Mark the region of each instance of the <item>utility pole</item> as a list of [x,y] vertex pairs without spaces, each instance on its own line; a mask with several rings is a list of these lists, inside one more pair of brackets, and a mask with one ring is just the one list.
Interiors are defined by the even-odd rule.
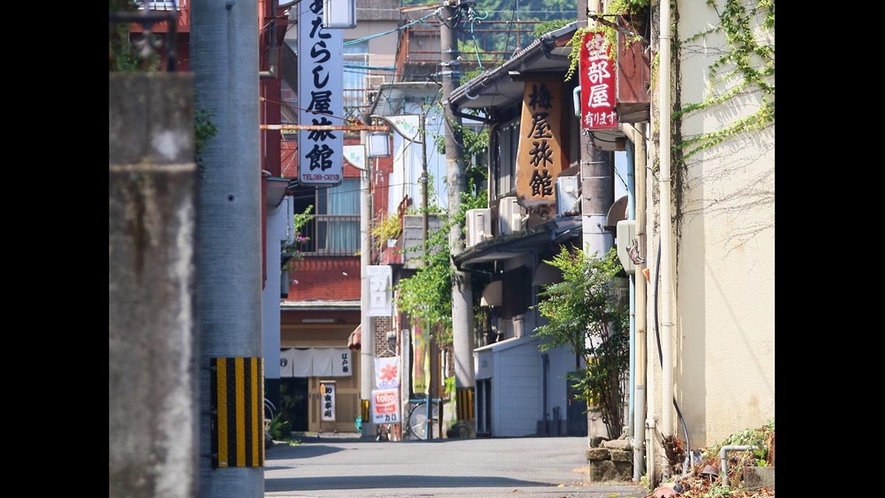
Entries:
[[[613,153],[600,150],[593,142],[589,131],[582,130],[580,136],[581,211],[582,215],[582,248],[587,255],[594,254],[603,258],[613,246],[613,236],[606,228],[608,210],[614,202],[614,164]],[[606,433],[606,428],[592,411],[588,411],[587,417],[589,438],[599,435],[609,437],[616,437]],[[596,6],[588,5],[589,12],[584,12],[585,19],[594,14],[603,12],[602,2],[597,2]],[[597,430],[603,434],[596,434]]]
[[[453,25],[459,17],[459,10],[463,8],[460,0],[446,0],[443,7],[441,30],[441,76],[445,125],[446,172],[448,191],[448,207],[449,219],[453,220],[460,210],[461,204],[460,196],[467,188],[465,165],[463,154],[462,121],[459,115],[454,113],[448,100],[454,89],[460,86],[460,60]],[[454,359],[458,411],[466,419],[458,421],[467,423],[471,437],[475,434],[475,418],[472,407],[475,382],[473,367],[473,335],[474,319],[472,303],[472,284],[470,274],[459,271],[451,262],[454,279],[452,290],[452,316]],[[449,233],[450,254],[453,258],[463,251],[462,230],[460,224],[452,223]]]
[[194,0],[191,4],[191,65],[195,78],[195,108],[206,111],[217,132],[201,152],[202,162],[198,200],[197,298],[199,345],[200,416],[199,420],[200,496],[208,498],[258,498],[264,495],[263,380],[261,291],[262,287],[262,226],[259,116],[258,5],[256,0],[225,1]]

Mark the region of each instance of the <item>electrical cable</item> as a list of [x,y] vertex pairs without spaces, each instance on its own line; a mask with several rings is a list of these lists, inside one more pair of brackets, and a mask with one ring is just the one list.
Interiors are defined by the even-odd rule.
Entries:
[[[658,292],[660,285],[660,266],[662,249],[659,242],[656,260],[655,285],[655,304],[654,308],[655,328],[655,335],[657,340],[659,360],[663,368],[663,361],[661,339],[658,324]],[[687,453],[691,460],[691,449],[690,440],[684,418],[674,395],[673,404],[676,411],[682,427],[686,444]]]

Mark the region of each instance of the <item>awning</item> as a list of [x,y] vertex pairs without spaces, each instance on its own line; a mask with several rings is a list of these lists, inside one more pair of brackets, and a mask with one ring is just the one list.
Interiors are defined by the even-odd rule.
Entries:
[[358,325],[352,332],[349,336],[347,343],[347,347],[352,350],[357,350],[361,349],[361,325]]
[[521,256],[530,251],[555,250],[558,245],[579,238],[581,234],[582,223],[581,216],[559,217],[546,223],[527,230],[493,238],[479,243],[465,250],[452,258],[459,269],[471,269],[472,266],[493,261],[499,261]]

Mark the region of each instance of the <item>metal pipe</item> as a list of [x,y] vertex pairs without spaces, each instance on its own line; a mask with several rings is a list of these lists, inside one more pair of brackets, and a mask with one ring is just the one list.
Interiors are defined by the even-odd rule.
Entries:
[[726,455],[728,451],[745,451],[758,449],[758,446],[752,445],[729,445],[721,447],[720,451],[720,474],[722,485],[728,485],[727,472],[727,457]]
[[[671,147],[670,114],[671,99],[670,93],[671,23],[670,2],[660,2],[660,30],[659,107],[660,117],[659,121],[660,139],[659,155],[660,165],[659,190],[660,201],[661,253],[661,300],[662,316],[660,325],[662,330],[662,385],[661,404],[662,416],[661,421],[663,437],[671,436],[674,430],[673,405],[674,396],[673,389],[673,355],[672,351],[673,333],[671,291],[673,287],[671,245],[672,228],[671,211]],[[668,466],[664,466],[664,477],[669,477]]]

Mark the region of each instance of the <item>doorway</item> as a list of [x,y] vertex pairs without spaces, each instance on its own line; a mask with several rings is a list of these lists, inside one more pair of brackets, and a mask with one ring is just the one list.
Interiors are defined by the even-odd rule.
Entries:
[[306,432],[308,429],[308,377],[284,377],[280,379],[280,412],[291,422],[290,430],[296,432]]

